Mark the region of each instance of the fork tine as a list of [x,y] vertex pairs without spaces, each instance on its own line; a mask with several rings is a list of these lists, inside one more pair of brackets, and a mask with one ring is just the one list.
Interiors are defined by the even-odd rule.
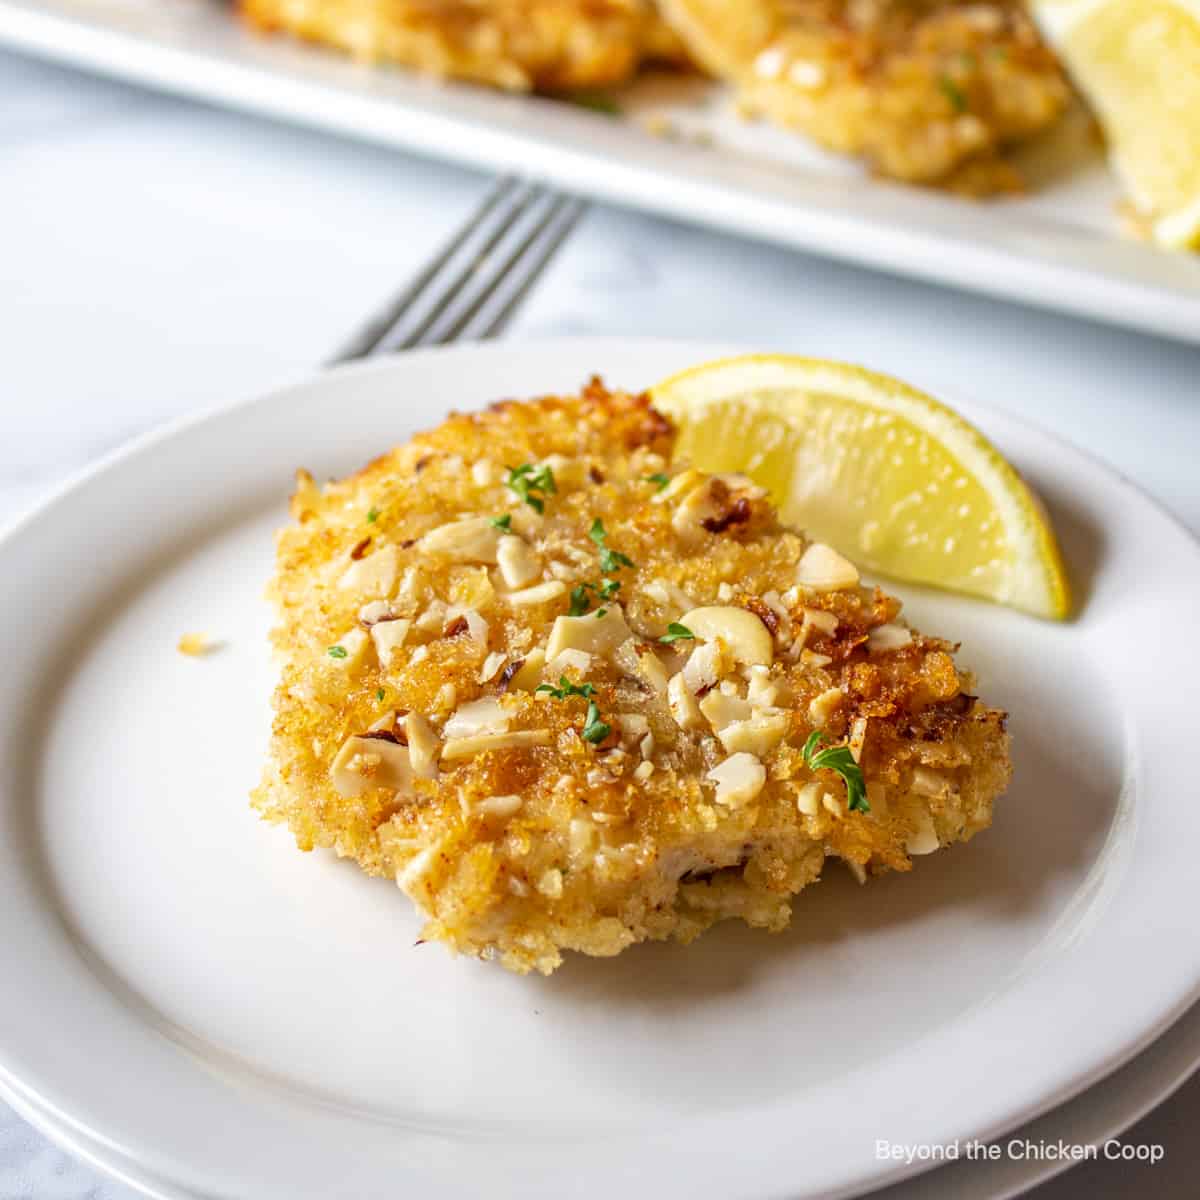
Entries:
[[[438,338],[439,342],[450,342],[458,340],[514,271],[542,241],[547,231],[557,227],[557,219],[568,205],[580,203],[567,196],[550,194],[548,206],[534,225],[517,245],[484,282],[468,306]],[[535,269],[534,274],[541,273]]]
[[577,197],[568,197],[559,212],[557,222],[550,224],[538,244],[533,249],[533,256],[529,268],[517,286],[477,335],[481,338],[494,338],[503,332],[521,304],[579,220],[587,206],[585,201]]
[[499,179],[466,221],[405,289],[367,322],[363,330],[348,342],[328,361],[330,365],[369,356],[377,351],[393,329],[403,318],[413,303],[478,230],[500,203],[511,195],[517,187],[517,179],[509,174]]
[[446,338],[429,338],[429,334],[476,279],[489,277],[482,273],[490,264],[491,257],[523,215],[544,193],[541,187],[530,185],[514,200],[481,246],[453,276],[414,329],[397,339],[389,335],[382,339],[375,352],[387,353],[410,348],[420,344],[451,340]]

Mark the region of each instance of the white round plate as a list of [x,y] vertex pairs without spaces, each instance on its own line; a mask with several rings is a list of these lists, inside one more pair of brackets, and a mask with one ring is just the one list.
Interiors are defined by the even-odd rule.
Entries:
[[[452,409],[577,386],[591,370],[636,387],[726,348],[633,340],[463,347],[342,370],[143,440],[90,473],[0,540],[0,617],[8,631],[0,699],[0,1078],[27,1111],[125,1176],[166,1197],[287,1197],[610,1196],[615,1189],[693,1198],[836,1196],[895,1181],[913,1169],[875,1156],[877,1139],[911,1145],[992,1137],[1058,1104],[1118,1067],[1157,1035],[1200,994],[1200,947],[1193,934],[1190,882],[1200,811],[1185,765],[1200,650],[1175,632],[1200,581],[1197,544],[1132,487],[1062,443],[1009,419],[963,406],[1032,480],[1053,513],[1081,600],[1080,618],[1065,626],[918,589],[900,588],[915,624],[959,641],[987,699],[1010,710],[1017,774],[988,834],[861,889],[839,871],[798,901],[791,931],[776,938],[729,924],[689,947],[641,946],[613,960],[572,959],[549,980],[524,978],[414,942],[419,922],[397,889],[327,855],[301,855],[284,831],[260,824],[246,805],[265,747],[271,674],[261,593],[294,468],[341,475]],[[178,635],[197,628],[225,642],[219,654],[196,660],[175,653]]]

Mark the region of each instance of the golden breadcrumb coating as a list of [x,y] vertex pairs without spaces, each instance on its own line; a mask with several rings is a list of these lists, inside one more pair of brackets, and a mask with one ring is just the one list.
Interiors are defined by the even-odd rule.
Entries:
[[[500,403],[481,413],[454,416],[346,479],[319,487],[302,471],[270,591],[280,617],[272,638],[282,662],[269,764],[253,802],[267,818],[288,823],[302,849],[328,847],[397,882],[428,918],[423,936],[520,971],[552,972],[567,949],[608,956],[644,939],[690,939],[726,916],[776,931],[788,925],[792,895],[819,877],[827,856],[842,858],[859,876],[911,868],[911,858],[983,830],[1010,774],[1004,713],[983,706],[952,659],[955,647],[899,623],[899,601],[859,584],[855,569],[833,550],[780,525],[766,494],[743,476],[709,476],[672,461],[674,427],[641,396],[609,391],[595,380],[577,396]],[[804,747],[814,728],[849,748],[865,778],[867,811],[851,807],[845,772],[811,766]]]
[[617,84],[631,77],[644,60],[683,61],[682,44],[659,18],[651,0],[238,0],[245,18],[259,29],[286,31],[308,40],[326,43],[366,60],[397,63],[439,76],[463,78],[508,90],[562,91]]
[[736,85],[745,108],[805,133],[831,149],[863,157],[876,171],[905,181],[945,184],[977,195],[1019,187],[1019,179],[999,151],[1052,125],[1066,108],[1071,92],[1059,67],[1019,0],[746,0],[663,0],[663,8],[700,64]]

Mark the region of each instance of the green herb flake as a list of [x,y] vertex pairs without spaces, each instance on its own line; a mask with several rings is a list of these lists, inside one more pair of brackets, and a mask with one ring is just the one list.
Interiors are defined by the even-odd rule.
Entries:
[[644,477],[644,482],[653,483],[657,485],[657,490],[660,492],[666,488],[670,482],[670,477],[664,473],[660,472]]
[[592,744],[602,743],[609,735],[611,731],[611,726],[601,720],[599,710],[594,701],[589,701],[585,722],[582,732],[583,739]]
[[[578,585],[570,592],[570,604],[568,616],[581,616],[586,614],[590,608],[591,600],[589,593],[593,593],[602,601],[611,601],[622,586],[620,581],[612,579],[602,579],[599,584],[587,582]],[[602,616],[606,609],[597,611],[597,616]]]
[[385,689],[381,688],[376,691],[376,700],[379,702],[383,702],[385,698],[386,694]]
[[[525,463],[518,467],[509,469],[506,485],[523,501],[540,513],[545,512],[544,496],[557,493],[557,487],[551,468],[545,465],[538,467],[531,463]],[[541,496],[533,495],[540,491]]]
[[366,516],[367,523],[374,523],[377,521],[381,511],[377,507],[372,507],[368,512]]
[[963,113],[967,111],[968,107],[967,97],[957,83],[947,75],[941,75],[938,82],[940,89],[949,102],[956,113]]
[[671,622],[668,626],[667,633],[659,638],[658,641],[665,644],[671,644],[680,640],[696,640],[696,636],[692,631],[682,624],[677,622]]
[[823,731],[814,730],[807,739],[803,749],[803,758],[806,765],[812,770],[829,769],[841,775],[846,787],[849,811],[870,812],[863,775],[848,746],[843,744],[818,748],[827,737]]
[[512,515],[506,513],[501,516],[493,517],[490,522],[493,527],[503,530],[507,532],[511,529]]
[[595,518],[587,536],[600,548],[600,566],[603,574],[613,574],[622,567],[635,568],[635,564],[625,555],[608,547],[606,541],[608,535],[600,518]]
[[623,554],[605,547],[601,549],[600,563],[601,571],[606,574],[614,573],[622,567],[635,568],[633,561]]
[[570,679],[563,674],[560,678],[558,687],[544,683],[534,690],[539,693],[545,692],[559,700],[564,700],[572,696],[580,696],[589,700],[595,693],[594,685],[587,683],[580,685],[572,683]]
[[348,657],[348,651],[342,645],[335,645],[328,648],[327,654],[334,659],[344,659]]
[[580,584],[571,590],[570,597],[569,616],[576,617],[586,614],[590,605],[590,599],[588,594],[589,584]]

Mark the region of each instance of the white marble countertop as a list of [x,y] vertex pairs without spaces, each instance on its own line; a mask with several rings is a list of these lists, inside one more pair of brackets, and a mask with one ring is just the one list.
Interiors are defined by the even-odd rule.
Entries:
[[[474,173],[159,97],[0,53],[0,526],[58,481],[132,435],[196,408],[254,392],[303,372],[332,351],[422,260],[474,204],[487,182]],[[938,393],[970,396],[1052,428],[1117,467],[1200,532],[1200,350],[907,282],[631,213],[597,209],[589,214],[517,320],[510,336],[639,333],[730,340],[855,360],[900,373]],[[1152,1169],[1087,1163],[1039,1190],[1039,1200],[1066,1200],[1143,1190],[1164,1200],[1193,1196],[1200,1157],[1190,1133],[1200,1119],[1200,1076],[1128,1136],[1166,1145],[1166,1162]],[[134,1194],[60,1153],[0,1102],[0,1200],[122,1200]]]

